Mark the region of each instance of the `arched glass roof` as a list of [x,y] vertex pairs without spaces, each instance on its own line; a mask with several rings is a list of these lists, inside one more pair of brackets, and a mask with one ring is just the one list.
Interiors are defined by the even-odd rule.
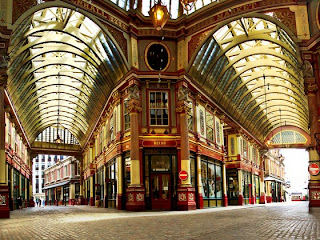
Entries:
[[189,73],[225,110],[255,135],[262,139],[272,130],[283,125],[290,125],[298,127],[308,132],[308,106],[307,99],[304,93],[303,79],[301,74],[299,58],[296,45],[285,31],[274,23],[261,18],[244,17],[226,24],[211,35],[201,47],[194,59],[189,69]]
[[38,11],[23,22],[13,33],[9,50],[10,58],[8,73],[8,89],[25,130],[31,142],[46,128],[58,123],[71,132],[81,144],[85,141],[85,137],[96,122],[115,83],[128,71],[128,67],[110,36],[95,23],[87,17],[76,11],[67,8],[53,7]]

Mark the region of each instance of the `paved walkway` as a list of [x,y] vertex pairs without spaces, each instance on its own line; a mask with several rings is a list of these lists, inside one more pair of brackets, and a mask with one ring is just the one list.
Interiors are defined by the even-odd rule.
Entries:
[[79,240],[86,239],[124,239],[128,240],[159,239],[204,239],[225,240],[234,239],[239,240],[264,239],[268,240],[283,239],[320,239],[320,210],[308,213],[308,202],[291,202],[287,203],[278,203],[263,205],[254,205],[198,210],[186,212],[169,211],[159,212],[130,212],[84,206],[55,206],[25,209],[13,211],[10,219],[0,219],[0,240],[19,239],[23,240],[32,239],[75,239]]

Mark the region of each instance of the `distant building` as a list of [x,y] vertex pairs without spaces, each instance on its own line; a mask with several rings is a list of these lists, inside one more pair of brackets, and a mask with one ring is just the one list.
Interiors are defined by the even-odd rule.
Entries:
[[33,196],[35,203],[37,199],[42,201],[45,200],[45,195],[43,190],[44,184],[44,170],[49,167],[53,165],[58,161],[66,158],[66,156],[50,155],[38,155],[33,161],[32,171],[33,175],[33,180],[32,182]]
[[48,168],[44,172],[44,176],[45,182],[44,186],[45,194],[46,205],[74,205],[78,199],[80,191],[80,169],[78,160],[73,157],[68,157],[59,161],[54,165]]
[[283,162],[284,161],[284,157],[279,153],[279,149],[272,149],[267,152],[264,156],[265,156],[264,163],[264,172],[265,170],[264,177],[266,197],[266,201],[270,203],[271,202],[277,202],[284,201],[285,193],[285,166]]

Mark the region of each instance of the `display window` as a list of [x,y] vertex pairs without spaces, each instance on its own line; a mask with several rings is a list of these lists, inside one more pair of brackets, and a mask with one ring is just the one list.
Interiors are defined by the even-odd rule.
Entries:
[[201,161],[201,173],[202,189],[202,193],[204,200],[204,206],[207,207],[214,207],[221,206],[222,204],[222,198],[223,194],[222,193],[223,189],[222,174],[222,168],[221,163],[213,159],[209,158],[202,158]]
[[107,164],[106,173],[107,192],[107,199],[108,203],[107,206],[110,207],[116,207],[117,188],[117,164],[115,159],[111,159]]

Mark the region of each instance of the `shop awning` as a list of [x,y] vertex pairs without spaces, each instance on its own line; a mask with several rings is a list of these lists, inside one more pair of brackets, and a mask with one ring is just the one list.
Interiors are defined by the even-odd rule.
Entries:
[[285,181],[271,176],[267,176],[269,177],[265,177],[264,180],[265,181],[274,181],[278,182],[285,183]]
[[44,190],[54,188],[56,187],[65,185],[70,183],[70,180],[61,182],[51,185],[46,186],[42,189]]

